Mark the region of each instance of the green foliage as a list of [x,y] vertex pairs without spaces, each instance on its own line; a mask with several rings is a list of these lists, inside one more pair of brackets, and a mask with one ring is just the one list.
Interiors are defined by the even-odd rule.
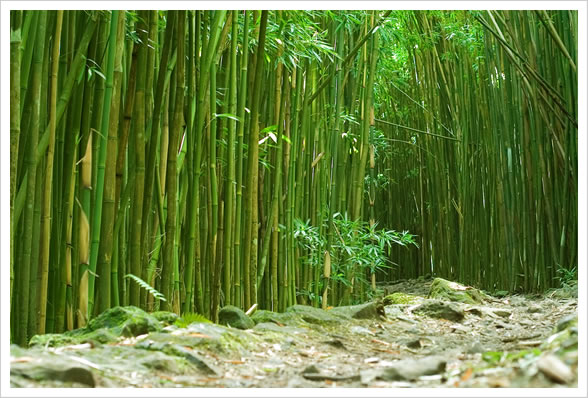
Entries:
[[157,300],[166,301],[166,300],[163,294],[158,291],[140,278],[132,274],[127,274],[124,278],[129,278],[136,282],[138,285],[146,290]]
[[212,322],[203,315],[196,313],[188,312],[184,314],[174,322],[174,325],[180,328],[185,328],[193,323],[210,323]]
[[539,348],[528,350],[523,350],[515,352],[501,351],[490,351],[482,353],[482,359],[488,363],[492,366],[502,366],[509,362],[520,360],[524,361],[538,357],[542,352]]
[[[406,246],[413,245],[418,247],[414,236],[406,231],[400,233],[393,230],[378,229],[377,223],[371,226],[367,222],[359,220],[352,220],[340,213],[336,213],[333,218],[336,235],[331,246],[331,280],[346,286],[350,286],[351,282],[348,276],[351,270],[358,266],[360,271],[355,277],[356,281],[368,287],[369,281],[363,276],[392,266],[389,257],[389,249],[394,245]],[[320,235],[319,228],[310,225],[310,219],[305,222],[295,218],[294,223],[295,227],[294,236],[299,247],[307,250],[307,254],[301,257],[303,261],[313,267],[322,266],[322,254],[326,245],[326,238]],[[309,291],[299,290],[298,294],[312,299],[315,295]],[[323,286],[319,286],[321,292]]]
[[561,287],[572,287],[577,286],[578,280],[578,272],[577,267],[572,267],[574,268],[568,269],[563,267],[559,267],[556,272],[559,275],[554,278],[559,281]]

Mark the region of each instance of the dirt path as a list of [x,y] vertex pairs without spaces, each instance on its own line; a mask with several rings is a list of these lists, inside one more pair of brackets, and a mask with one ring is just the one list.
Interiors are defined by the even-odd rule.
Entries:
[[[194,323],[183,329],[172,325],[133,337],[107,338],[100,343],[101,337],[81,340],[39,336],[34,347],[26,350],[13,346],[11,350],[11,387],[51,387],[74,386],[117,387],[374,387],[545,387],[560,386],[577,387],[577,328],[572,320],[577,313],[577,298],[556,292],[539,297],[508,296],[480,304],[445,304],[445,318],[437,318],[439,313],[423,313],[423,306],[431,306],[432,301],[425,299],[431,283],[424,281],[407,281],[384,288],[389,293],[399,292],[416,295],[417,303],[385,305],[385,318],[360,319],[328,317],[322,318],[313,312],[289,318],[259,314],[257,324],[252,329],[242,330],[204,323]],[[553,337],[557,327],[562,330]]]

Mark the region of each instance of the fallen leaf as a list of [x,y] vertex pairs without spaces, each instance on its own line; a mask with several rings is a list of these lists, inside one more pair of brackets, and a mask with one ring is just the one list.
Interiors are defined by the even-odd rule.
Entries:
[[390,343],[376,339],[375,339],[370,340],[374,343],[381,344],[388,346],[390,345]]
[[461,379],[461,382],[464,382],[470,379],[473,373],[473,369],[471,368],[467,368],[462,375],[460,379]]
[[11,363],[23,363],[28,362],[36,360],[35,359],[31,357],[18,357],[20,358],[16,358],[12,359],[11,357]]
[[213,337],[200,333],[195,332],[193,333],[188,334],[188,336],[193,337],[203,338],[207,338],[209,339]]

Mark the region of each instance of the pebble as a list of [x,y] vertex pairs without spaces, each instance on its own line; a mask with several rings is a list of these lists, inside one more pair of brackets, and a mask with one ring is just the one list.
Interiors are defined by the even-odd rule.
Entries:
[[539,313],[543,312],[543,310],[540,306],[536,305],[530,305],[528,308],[527,312],[530,313]]
[[374,336],[375,334],[368,329],[360,326],[354,326],[349,330],[353,333],[357,334]]
[[568,365],[567,365],[553,354],[548,354],[540,358],[537,363],[538,369],[550,379],[556,382],[561,384],[565,384],[571,382],[574,377],[573,373]]

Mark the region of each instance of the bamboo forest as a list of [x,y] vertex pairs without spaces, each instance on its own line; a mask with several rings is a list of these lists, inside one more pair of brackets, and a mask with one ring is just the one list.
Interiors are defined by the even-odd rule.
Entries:
[[10,10],[10,334],[11,387],[578,387],[578,10],[168,10]]

